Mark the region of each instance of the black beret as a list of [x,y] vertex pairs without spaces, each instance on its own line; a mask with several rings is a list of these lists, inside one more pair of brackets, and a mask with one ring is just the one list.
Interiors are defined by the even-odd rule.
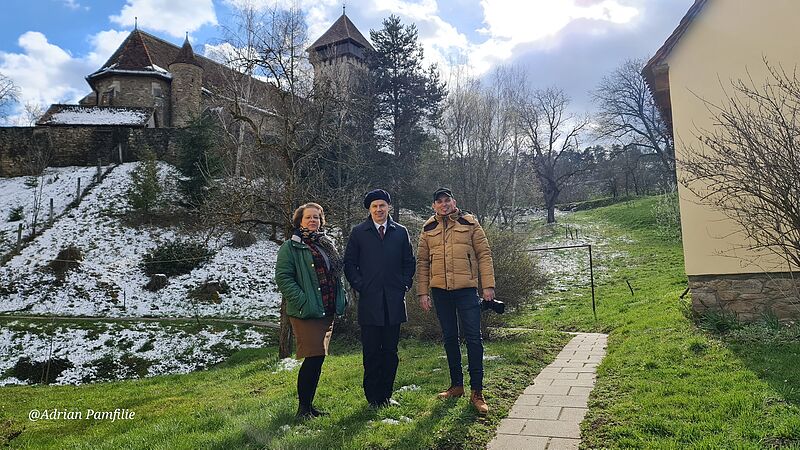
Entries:
[[437,201],[436,200],[443,195],[447,195],[449,197],[453,198],[453,196],[451,190],[447,188],[438,188],[433,194],[433,201]]
[[376,200],[383,200],[390,204],[391,204],[391,199],[390,194],[386,191],[382,189],[376,189],[367,193],[364,199],[364,208],[369,209],[371,203]]

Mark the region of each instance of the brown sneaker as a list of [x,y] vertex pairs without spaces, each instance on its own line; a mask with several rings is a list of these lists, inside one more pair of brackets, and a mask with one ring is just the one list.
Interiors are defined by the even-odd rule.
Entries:
[[436,396],[440,399],[445,399],[462,397],[464,394],[464,390],[463,386],[452,386],[445,391],[441,392]]
[[477,411],[481,415],[487,415],[489,408],[485,401],[481,390],[473,390],[471,394],[471,402]]

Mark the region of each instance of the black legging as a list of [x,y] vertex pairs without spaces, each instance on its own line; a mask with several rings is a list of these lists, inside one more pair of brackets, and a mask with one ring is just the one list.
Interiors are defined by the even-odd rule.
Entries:
[[321,369],[325,356],[320,356],[306,357],[303,362],[298,373],[297,386],[298,395],[300,408],[304,410],[311,410],[312,404],[316,391],[320,377]]

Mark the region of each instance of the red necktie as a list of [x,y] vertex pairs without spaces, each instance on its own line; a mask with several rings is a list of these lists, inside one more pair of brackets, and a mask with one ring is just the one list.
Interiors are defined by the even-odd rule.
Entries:
[[385,231],[383,230],[385,230],[383,225],[380,225],[378,231],[379,229],[379,234],[382,241],[384,239]]

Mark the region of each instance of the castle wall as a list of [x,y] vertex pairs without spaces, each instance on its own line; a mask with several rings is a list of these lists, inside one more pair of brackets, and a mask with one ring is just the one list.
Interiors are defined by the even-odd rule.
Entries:
[[[126,76],[112,75],[96,83],[100,98],[98,104],[102,106],[147,107],[155,107],[157,123],[159,127],[169,126],[171,99],[170,85],[165,79],[149,76]],[[118,88],[110,101],[104,98],[104,94],[116,87]],[[156,95],[160,89],[160,96]]]
[[119,161],[120,149],[123,163],[138,160],[137,152],[142,149],[148,147],[154,151],[158,158],[172,163],[176,162],[179,130],[160,128],[102,127],[80,126],[65,126],[63,127],[0,127],[0,177],[9,177],[29,175],[30,168],[26,161],[39,150],[50,155],[49,166],[94,166],[99,158],[102,164]]

